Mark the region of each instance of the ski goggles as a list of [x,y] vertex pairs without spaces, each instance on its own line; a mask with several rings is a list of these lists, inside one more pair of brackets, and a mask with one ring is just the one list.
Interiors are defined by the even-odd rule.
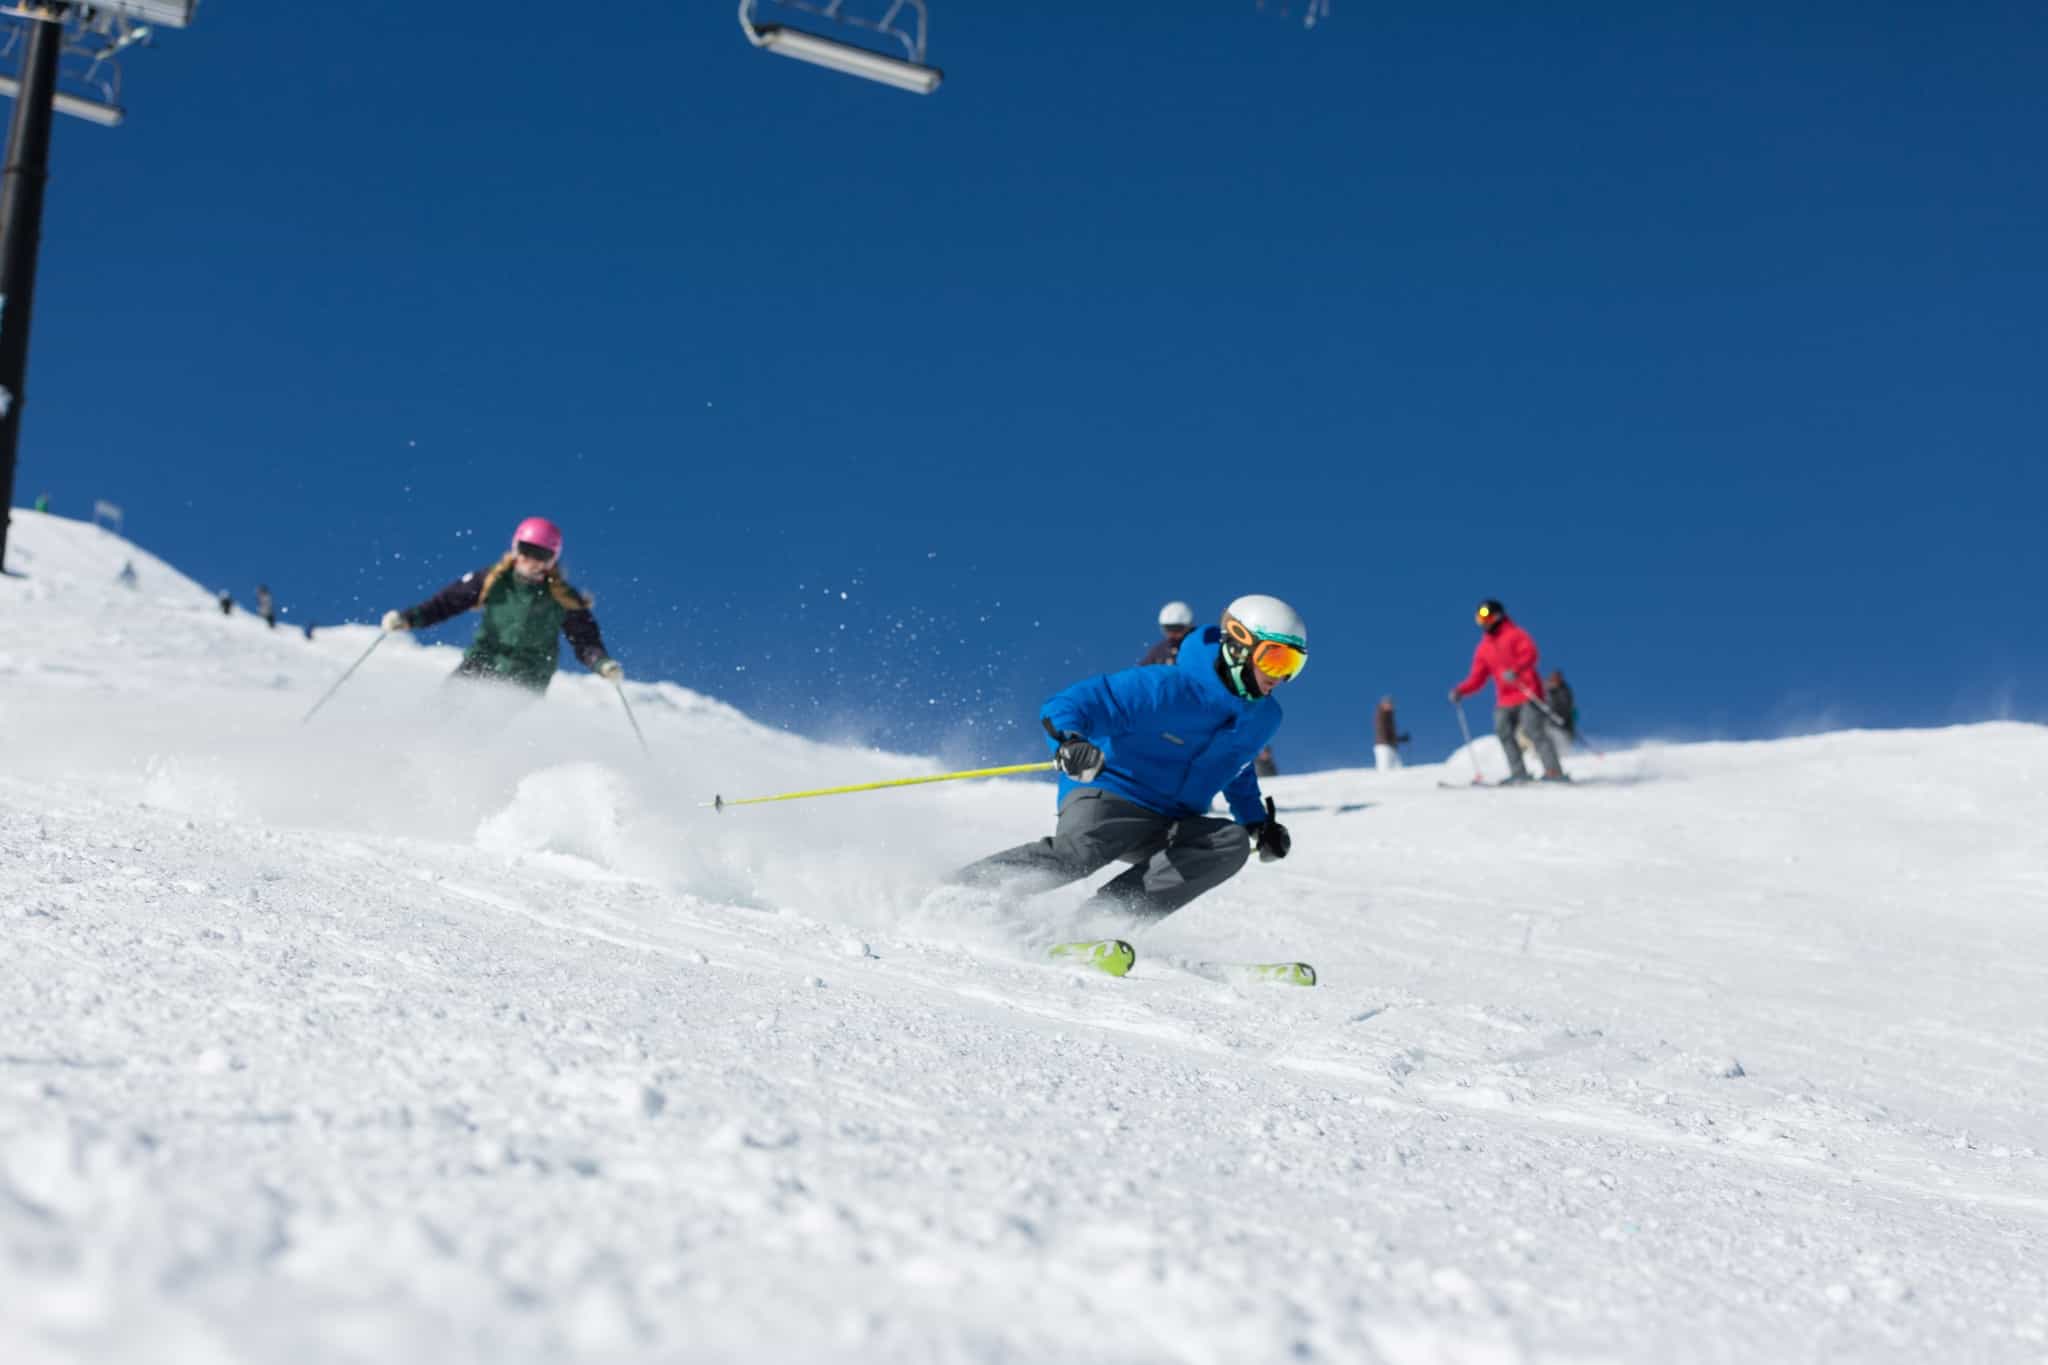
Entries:
[[1253,665],[1269,677],[1286,680],[1296,677],[1306,665],[1307,655],[1305,647],[1288,641],[1257,637],[1240,622],[1233,619],[1227,623],[1227,632],[1230,639],[1248,653]]
[[1483,626],[1489,625],[1502,614],[1482,605],[1475,613],[1475,622]]
[[553,550],[527,542],[517,542],[514,549],[518,556],[544,563],[552,563],[556,556]]

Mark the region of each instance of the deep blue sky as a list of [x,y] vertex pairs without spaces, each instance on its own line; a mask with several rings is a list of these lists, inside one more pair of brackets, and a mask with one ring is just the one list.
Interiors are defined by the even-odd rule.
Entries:
[[58,128],[17,494],[81,516],[96,496],[119,501],[146,546],[244,599],[265,579],[300,620],[370,619],[491,558],[524,514],[557,518],[614,650],[636,677],[669,676],[795,728],[968,757],[1036,758],[1035,703],[1074,677],[1134,659],[1169,596],[1210,616],[1241,591],[1288,596],[1310,620],[1313,653],[1276,749],[1287,768],[1366,762],[1371,702],[1392,691],[1426,758],[1456,738],[1442,693],[1469,662],[1474,601],[1499,595],[1573,679],[1595,733],[1757,736],[1823,724],[1912,724],[2048,711],[2041,613],[2048,444],[2048,16],[2038,4],[1798,6],[1798,15],[1619,5],[1565,18],[1526,5],[1337,4],[1313,32],[1248,0],[1077,6],[933,0],[932,55],[949,81],[925,100],[752,51],[726,3],[633,5],[572,23],[558,5],[278,4],[209,0],[195,26],[128,60],[125,128]]

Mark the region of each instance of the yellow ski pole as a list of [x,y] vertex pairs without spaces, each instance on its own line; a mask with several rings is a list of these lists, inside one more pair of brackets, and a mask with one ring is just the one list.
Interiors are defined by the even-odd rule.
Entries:
[[795,800],[941,782],[1052,771],[1058,766],[1052,761],[955,772],[932,776],[912,777],[727,801],[721,796],[716,796],[712,803],[699,803],[699,808],[711,808],[720,811],[729,806],[747,805]]

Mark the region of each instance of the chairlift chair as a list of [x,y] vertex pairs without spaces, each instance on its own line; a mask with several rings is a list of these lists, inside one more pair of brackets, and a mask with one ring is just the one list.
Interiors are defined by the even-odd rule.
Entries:
[[[106,127],[119,126],[126,114],[120,103],[121,71],[119,55],[130,47],[150,42],[153,26],[180,28],[188,26],[198,0],[93,0],[91,4],[46,0],[0,0],[0,21],[6,21],[0,45],[0,62],[19,66],[29,27],[39,22],[63,25],[58,88],[52,96],[52,110]],[[21,82],[16,76],[0,74],[0,96],[19,97]]]
[[906,55],[903,59],[816,33],[756,19],[757,0],[740,0],[738,14],[740,25],[750,44],[774,53],[919,94],[931,94],[944,78],[942,71],[925,63],[927,19],[924,0],[890,0],[885,13],[878,19],[868,19],[846,12],[845,0],[773,0],[780,7],[815,15],[832,22],[877,33],[902,45]]

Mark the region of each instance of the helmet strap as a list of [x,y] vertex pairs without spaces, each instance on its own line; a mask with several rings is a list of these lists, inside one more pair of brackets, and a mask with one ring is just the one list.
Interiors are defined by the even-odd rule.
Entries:
[[1234,694],[1247,701],[1258,701],[1261,697],[1252,675],[1253,666],[1248,651],[1243,652],[1243,658],[1236,657],[1240,650],[1226,635],[1220,646],[1215,665],[1219,677]]

